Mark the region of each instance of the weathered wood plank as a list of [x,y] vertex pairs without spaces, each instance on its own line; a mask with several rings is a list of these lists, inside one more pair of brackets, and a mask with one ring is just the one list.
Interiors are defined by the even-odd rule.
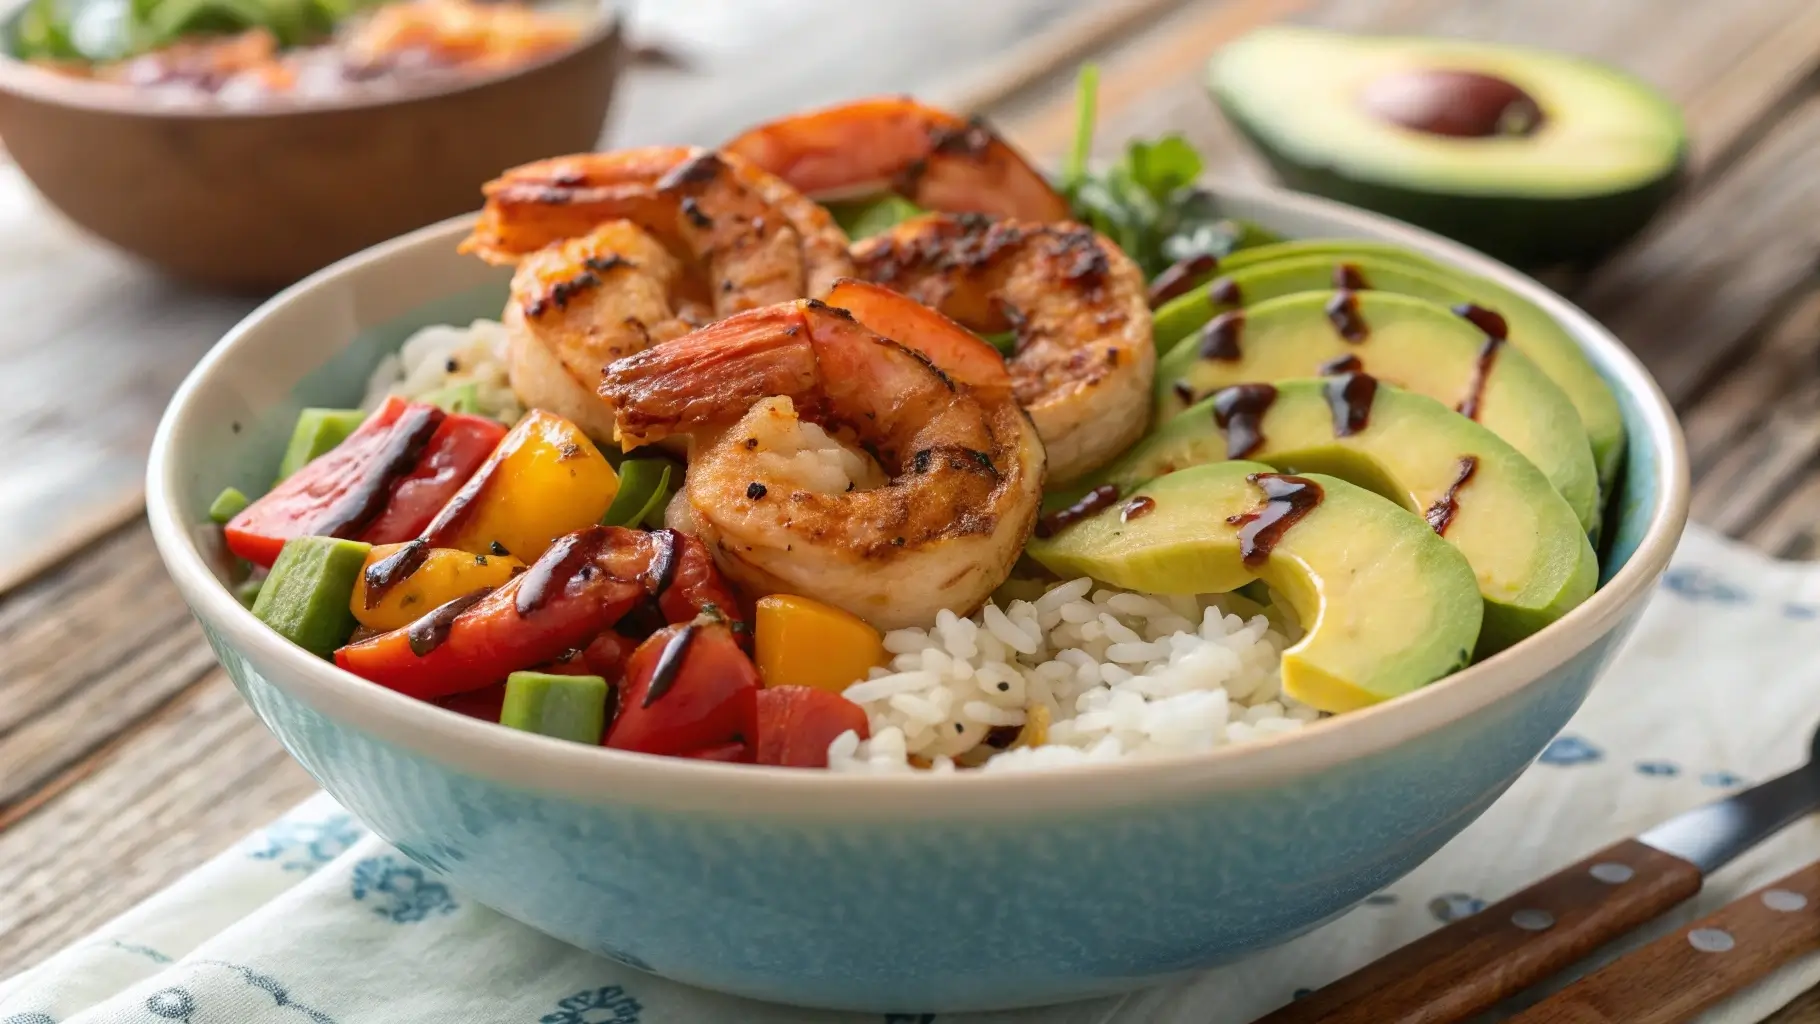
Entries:
[[1681,418],[1694,473],[1701,476],[1726,447],[1758,425],[1789,389],[1820,372],[1820,286],[1798,302],[1782,322],[1764,333],[1762,342],[1737,365],[1715,380],[1695,403],[1683,409]]
[[1810,461],[1803,475],[1780,502],[1773,505],[1742,532],[1741,539],[1758,548],[1778,557],[1794,560],[1810,561],[1820,557],[1820,465]]
[[314,790],[314,783],[261,725],[218,669],[121,735],[85,776],[31,815],[0,832],[0,942],[0,976],[14,974],[138,902]]
[[1695,395],[1719,368],[1737,358],[1740,348],[1809,280],[1820,257],[1820,181],[1807,166],[1820,141],[1820,97],[1802,102],[1693,204],[1681,208],[1649,232],[1637,245],[1601,270],[1576,298],[1640,354],[1671,399],[1680,404]]
[[213,659],[151,545],[143,521],[106,539],[68,569],[24,590],[0,606],[0,650],[7,651],[7,671],[0,679],[0,813],[142,718],[193,683],[213,666]]

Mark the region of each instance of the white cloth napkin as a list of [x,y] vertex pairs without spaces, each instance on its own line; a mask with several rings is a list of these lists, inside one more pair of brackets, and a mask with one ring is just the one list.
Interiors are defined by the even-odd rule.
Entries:
[[[362,829],[328,797],[320,795],[86,938],[0,986],[0,1024],[691,1024],[721,1021],[932,1024],[934,1015],[837,1014],[758,1004],[690,989],[583,953],[477,906]],[[1688,533],[1633,642],[1563,735],[1484,817],[1417,871],[1326,928],[1235,966],[1132,995],[1033,1011],[939,1016],[939,1024],[1241,1024],[1462,914],[1468,913],[1609,842],[1800,763],[1820,709],[1820,567],[1777,562],[1699,530]],[[1693,903],[1624,944],[1630,947],[1820,857],[1820,822],[1810,817],[1718,873]],[[1820,954],[1791,965],[1702,1018],[1706,1024],[1758,1021],[1820,981]]]

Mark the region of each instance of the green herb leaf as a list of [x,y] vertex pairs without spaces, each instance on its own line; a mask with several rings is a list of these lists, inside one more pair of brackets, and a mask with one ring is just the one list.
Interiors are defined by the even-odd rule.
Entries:
[[851,240],[857,241],[882,233],[905,221],[924,215],[927,211],[905,197],[891,192],[875,198],[847,201],[831,202],[825,205]]
[[1167,206],[1179,191],[1193,185],[1203,170],[1203,160],[1190,144],[1179,135],[1170,135],[1154,141],[1134,141],[1128,146],[1126,161],[1129,177],[1160,206]]
[[1064,181],[1064,190],[1071,189],[1087,176],[1097,114],[1097,95],[1099,72],[1096,64],[1088,63],[1081,67],[1077,80],[1077,116],[1076,133]]

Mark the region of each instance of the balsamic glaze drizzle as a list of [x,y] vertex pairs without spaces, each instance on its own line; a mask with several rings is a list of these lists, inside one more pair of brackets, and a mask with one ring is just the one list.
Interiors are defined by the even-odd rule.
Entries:
[[560,537],[531,565],[521,580],[514,599],[515,609],[520,618],[530,616],[546,605],[555,593],[567,587],[572,579],[593,559],[605,542],[606,529],[597,527]]
[[1361,371],[1363,367],[1362,361],[1354,354],[1348,353],[1329,360],[1319,365],[1316,372],[1318,376],[1329,376],[1345,373]]
[[1238,309],[1218,315],[1204,327],[1201,333],[1198,352],[1203,359],[1233,362],[1241,360],[1240,336],[1245,320],[1244,313]]
[[1444,536],[1446,530],[1459,511],[1459,493],[1475,474],[1478,463],[1477,457],[1472,455],[1460,456],[1455,479],[1425,513],[1425,519],[1436,534]]
[[1118,500],[1118,488],[1111,484],[1103,484],[1096,487],[1071,505],[1048,514],[1040,518],[1036,526],[1036,536],[1044,538],[1050,537],[1076,522],[1095,514]]
[[1489,336],[1502,340],[1508,340],[1508,324],[1504,317],[1495,311],[1470,303],[1466,303],[1452,306],[1450,311],[1471,323]]
[[1232,306],[1238,305],[1242,300],[1241,288],[1235,279],[1229,276],[1222,276],[1213,280],[1208,286],[1207,295],[1210,301],[1217,304]]
[[1477,420],[1481,408],[1488,379],[1501,349],[1507,343],[1501,338],[1488,334],[1481,346],[1476,357],[1474,372],[1466,394],[1457,407],[1458,412],[1470,419]]
[[416,572],[427,561],[430,551],[428,542],[420,538],[406,543],[396,551],[382,559],[367,566],[364,571],[366,590],[364,604],[367,610],[375,609],[390,590]]
[[1227,522],[1239,526],[1240,554],[1245,565],[1256,566],[1267,561],[1271,552],[1287,531],[1321,503],[1325,492],[1315,481],[1299,476],[1261,473],[1248,476],[1248,480],[1264,491],[1265,503],[1254,509],[1228,517]]
[[1262,383],[1237,384],[1223,389],[1213,397],[1213,415],[1216,423],[1224,433],[1228,459],[1243,459],[1258,449],[1264,440],[1261,430],[1261,420],[1277,396],[1277,390],[1273,385]]
[[1377,378],[1361,372],[1351,372],[1331,377],[1325,383],[1325,395],[1332,413],[1335,438],[1342,438],[1355,434],[1367,428],[1378,387]]
[[1133,498],[1124,505],[1120,513],[1121,521],[1128,522],[1148,514],[1155,509],[1156,503],[1152,498],[1142,495]]
[[492,592],[493,588],[487,587],[451,600],[429,612],[408,626],[406,636],[409,648],[416,657],[425,658],[448,639],[454,623],[459,616]]
[[387,435],[357,484],[339,499],[312,528],[312,532],[333,537],[346,538],[357,534],[384,510],[395,481],[413,468],[426,445],[444,418],[444,411],[433,406],[413,405],[405,410],[391,426]]
[[651,537],[656,549],[646,574],[645,584],[647,592],[652,598],[661,598],[673,581],[679,559],[679,536],[675,530],[668,528],[651,532]]
[[1504,317],[1492,310],[1470,303],[1455,305],[1451,311],[1484,332],[1486,338],[1477,355],[1474,374],[1465,396],[1457,407],[1457,411],[1475,421],[1480,412],[1488,379],[1501,349],[1508,339],[1508,324]]
[[1357,343],[1365,341],[1369,335],[1369,329],[1359,310],[1357,296],[1353,291],[1343,289],[1335,292],[1326,304],[1325,311],[1328,319],[1340,336],[1348,342]]
[[1148,292],[1148,304],[1154,309],[1189,291],[1196,279],[1215,270],[1220,262],[1216,256],[1205,252],[1177,261],[1162,271],[1150,284]]
[[671,637],[660,654],[646,693],[641,703],[641,708],[648,708],[670,690],[676,681],[698,629],[696,623],[690,623]]

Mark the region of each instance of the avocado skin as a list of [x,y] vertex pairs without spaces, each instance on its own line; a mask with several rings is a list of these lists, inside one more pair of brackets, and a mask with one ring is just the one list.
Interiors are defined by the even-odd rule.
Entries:
[[1519,268],[1532,269],[1561,265],[1581,266],[1594,263],[1636,235],[1678,191],[1686,179],[1687,152],[1684,145],[1673,167],[1658,179],[1626,191],[1591,196],[1542,198],[1438,193],[1353,178],[1329,167],[1299,163],[1273,149],[1267,138],[1222,102],[1227,117],[1266,159],[1279,179],[1288,187],[1383,214],[1452,238]]

